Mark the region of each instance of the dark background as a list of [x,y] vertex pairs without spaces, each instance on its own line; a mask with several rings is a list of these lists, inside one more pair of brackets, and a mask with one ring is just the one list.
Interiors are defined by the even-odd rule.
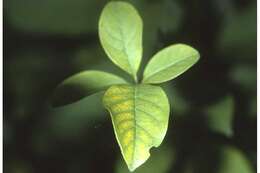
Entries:
[[[4,133],[4,173],[44,173],[48,172],[81,173],[100,173],[105,172],[124,173],[128,172],[121,156],[114,134],[109,114],[100,105],[98,97],[85,98],[77,103],[55,109],[51,108],[50,101],[54,89],[62,80],[80,71],[90,69],[100,69],[105,71],[118,73],[124,76],[125,74],[108,60],[100,44],[98,37],[98,19],[102,9],[108,0],[4,0]],[[168,131],[163,143],[159,148],[152,149],[150,159],[135,172],[142,173],[247,173],[256,172],[256,60],[256,0],[135,0],[131,1],[138,10],[144,21],[144,54],[142,64],[142,68],[152,55],[162,48],[175,43],[183,43],[191,45],[201,53],[201,59],[196,65],[179,77],[168,83],[164,86],[171,101],[171,111]]]

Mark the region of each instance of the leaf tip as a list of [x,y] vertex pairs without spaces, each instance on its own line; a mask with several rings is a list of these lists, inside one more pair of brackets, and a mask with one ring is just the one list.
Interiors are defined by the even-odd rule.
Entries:
[[133,172],[147,161],[150,156],[150,154],[149,149],[146,156],[147,157],[145,157],[142,159],[133,160],[133,161],[129,163],[128,161],[127,164],[127,165],[130,172]]

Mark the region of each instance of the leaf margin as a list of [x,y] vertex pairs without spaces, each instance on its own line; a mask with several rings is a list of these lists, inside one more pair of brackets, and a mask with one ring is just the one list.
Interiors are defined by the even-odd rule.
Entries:
[[[108,88],[112,85],[117,84],[127,84],[128,82],[123,78],[119,76],[112,73],[107,72],[98,70],[84,70],[86,71],[82,71],[70,76],[61,82],[54,90],[52,95],[52,99],[51,103],[52,107],[58,107],[67,105],[76,102],[85,97],[91,96],[92,95],[103,90],[107,90],[105,89]],[[94,79],[94,75],[99,75],[107,77],[105,78],[110,78],[110,83],[106,84],[104,82],[103,87],[99,86],[95,89],[91,88],[94,90],[92,91],[86,91],[89,89],[86,82],[83,78],[85,78],[86,80],[87,75],[93,75]],[[65,92],[71,89],[66,89],[67,86],[72,87],[71,90],[75,92],[77,92],[81,89],[85,91],[79,91],[84,93],[85,94],[81,93],[74,98],[71,99],[73,101],[69,101],[70,99],[66,99],[62,101],[58,101],[64,99]],[[79,87],[81,84],[80,88],[74,88],[73,90],[73,87]],[[88,76],[88,77],[92,77],[93,76]],[[113,82],[112,78],[113,79],[115,80]],[[84,81],[80,81],[80,79],[82,80]],[[84,89],[81,88],[85,87]],[[63,98],[59,98],[62,97],[64,97]],[[81,95],[83,96],[78,96]]]
[[[197,63],[200,58],[200,55],[198,51],[194,48],[186,44],[180,43],[176,44],[173,44],[166,47],[162,49],[156,53],[152,57],[148,62],[144,69],[142,83],[147,84],[158,84],[166,82],[176,78],[182,74],[190,68]],[[152,65],[150,64],[154,65],[156,61],[159,61],[160,63],[159,58],[164,55],[161,55],[167,52],[165,51],[173,51],[169,49],[175,49],[178,47],[191,49],[190,50],[195,54],[187,57],[189,58],[194,58],[193,62],[182,70],[171,77],[166,78],[168,79],[164,79],[158,80],[159,79],[152,81],[154,80],[149,81],[148,79],[152,76],[158,75],[160,72],[170,68],[181,62],[183,62],[186,58],[183,60],[179,60],[167,66],[166,68],[162,67],[161,68],[161,69],[154,72],[146,77],[147,73],[148,73],[147,70],[151,70],[148,68]]]
[[[103,104],[106,110],[108,110],[109,113],[112,121],[113,127],[114,132],[116,137],[117,142],[120,148],[121,153],[124,159],[127,164],[128,169],[132,172],[137,168],[147,161],[147,160],[150,156],[150,149],[153,147],[159,147],[163,141],[163,140],[165,137],[168,129],[170,110],[170,104],[167,95],[163,89],[162,87],[146,84],[137,84],[137,86],[140,85],[138,86],[144,85],[152,87],[157,87],[155,88],[160,89],[160,93],[161,91],[167,103],[167,108],[165,109],[166,119],[165,127],[164,128],[160,138],[161,138],[159,142],[153,143],[149,148],[147,152],[148,155],[147,158],[140,163],[136,165],[132,165],[127,162],[127,159],[125,155],[124,150],[119,138],[119,133],[116,132],[117,125],[113,117],[113,115],[110,109],[106,104],[104,100],[105,97],[108,90],[112,88],[112,87],[121,86],[119,85],[114,85],[112,86],[108,89],[107,90],[103,97]],[[136,86],[133,84],[123,84],[121,85]],[[138,124],[137,128],[139,126]],[[135,131],[137,129],[136,127]]]
[[[125,1],[112,1],[108,3],[107,3],[103,9],[100,16],[98,24],[98,33],[100,42],[106,54],[111,61],[117,66],[124,71],[132,76],[137,83],[137,74],[141,64],[143,52],[143,22],[141,17],[139,13],[136,9],[132,4]],[[103,28],[102,24],[103,18],[104,15],[107,9],[112,5],[116,5],[128,6],[126,7],[132,10],[132,14],[135,15],[136,19],[136,24],[137,22],[140,28],[139,35],[141,36],[137,38],[140,45],[139,50],[140,51],[137,59],[137,63],[136,67],[133,67],[131,62],[129,59],[129,55],[125,52],[126,50],[126,46],[124,45],[124,54],[127,55],[126,58],[126,60],[129,66],[128,67],[129,69],[125,68],[127,67],[122,67],[122,63],[116,60],[115,59],[116,56],[111,55],[111,52],[106,44],[104,43],[106,42],[103,36],[101,28]]]

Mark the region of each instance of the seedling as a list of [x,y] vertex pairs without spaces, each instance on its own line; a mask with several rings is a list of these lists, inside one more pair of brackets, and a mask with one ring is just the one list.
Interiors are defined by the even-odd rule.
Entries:
[[161,87],[153,85],[166,82],[177,77],[196,63],[199,58],[199,53],[193,48],[187,45],[181,44],[170,45],[154,55],[148,63],[145,68],[141,82],[140,83],[137,74],[142,58],[142,39],[143,25],[142,20],[135,8],[129,3],[117,1],[107,3],[103,10],[99,22],[99,37],[102,45],[107,55],[113,63],[131,76],[133,81],[129,82],[122,78],[113,74],[101,71],[85,71],[75,75],[65,80],[57,89],[57,93],[63,92],[67,89],[72,89],[78,92],[69,99],[74,101],[99,91],[105,91],[103,97],[103,105],[110,113],[116,138],[121,150],[124,159],[130,171],[133,171],[147,160],[150,155],[149,151],[151,147],[158,147],[162,142],[167,130],[170,108],[167,96]]

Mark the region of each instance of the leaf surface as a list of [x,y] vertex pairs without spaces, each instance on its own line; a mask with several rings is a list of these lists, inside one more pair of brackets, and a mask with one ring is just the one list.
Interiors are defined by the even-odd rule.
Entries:
[[120,147],[123,156],[127,164],[130,171],[134,170],[146,161],[150,157],[149,149],[154,146],[154,147],[158,147],[161,143],[166,133],[168,125],[169,111],[169,103],[166,95],[160,87],[148,85],[116,85],[109,88],[106,92],[103,98],[103,103],[110,112],[116,137]]
[[74,75],[70,77],[61,83],[57,88],[54,93],[53,99],[52,104],[53,102],[53,106],[59,106],[71,103],[77,101],[82,98],[89,95],[93,94],[99,91],[104,90],[110,86],[114,84],[120,84],[127,83],[125,80],[113,74],[101,71],[92,70],[88,70],[88,71],[81,72]]
[[124,2],[109,2],[105,7],[102,12],[99,22],[99,35],[101,43],[106,53],[111,60],[122,69],[136,78],[136,74],[140,65],[141,60],[142,56],[142,33],[143,27],[142,20],[137,12],[133,6],[128,3]]
[[154,83],[152,84],[165,82],[177,77],[178,76],[183,73],[197,62],[199,58],[199,54],[198,51],[191,47],[187,45],[181,44],[175,44],[177,45],[172,45],[160,51],[152,57],[150,61],[148,63],[145,69],[143,79],[143,83]]

